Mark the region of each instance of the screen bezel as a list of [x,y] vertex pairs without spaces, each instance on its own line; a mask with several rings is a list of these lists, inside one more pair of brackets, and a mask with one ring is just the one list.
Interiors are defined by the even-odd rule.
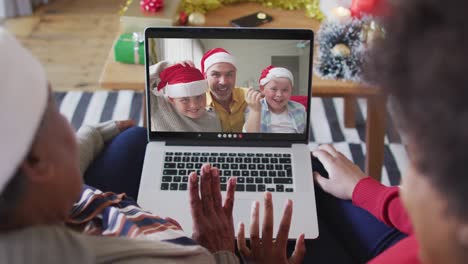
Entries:
[[[146,113],[147,117],[146,122],[149,141],[166,141],[175,144],[232,145],[257,145],[265,146],[270,145],[274,146],[287,145],[298,143],[307,143],[309,135],[312,86],[312,75],[314,32],[308,29],[275,29],[253,28],[218,28],[204,27],[200,28],[192,27],[150,27],[145,29],[145,75]],[[308,106],[306,110],[306,126],[303,134],[271,133],[252,133],[204,132],[181,132],[151,131],[151,113],[149,71],[149,52],[147,43],[149,38],[163,38],[228,39],[289,40],[306,40],[310,41],[309,49],[310,49],[308,85]],[[243,134],[242,138],[236,137],[223,137],[219,138],[219,134]]]

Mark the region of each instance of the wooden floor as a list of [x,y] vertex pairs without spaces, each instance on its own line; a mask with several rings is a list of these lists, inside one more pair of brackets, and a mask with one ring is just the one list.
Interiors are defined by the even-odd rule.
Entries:
[[98,82],[99,76],[106,58],[117,33],[119,25],[119,17],[118,13],[125,0],[52,0],[48,5],[38,8],[33,16],[10,19],[0,22],[4,25],[19,38],[21,42],[35,54],[46,68],[48,76],[54,90],[60,91],[77,90],[93,90],[100,89]]

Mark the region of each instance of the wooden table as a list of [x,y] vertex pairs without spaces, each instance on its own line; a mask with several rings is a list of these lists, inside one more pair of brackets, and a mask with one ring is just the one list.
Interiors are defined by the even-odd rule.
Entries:
[[[329,80],[325,80],[314,75],[312,83],[313,87],[313,96],[320,97],[343,97],[345,101],[344,113],[345,127],[355,127],[356,97],[362,97],[367,99],[366,145],[366,156],[365,169],[367,174],[380,181],[384,152],[384,141],[386,110],[386,101],[385,97],[381,95],[379,89],[372,87],[365,87],[358,83],[337,81]],[[316,32],[319,27],[319,21],[306,17],[304,10],[287,11],[263,7],[262,5],[255,3],[244,3],[225,6],[210,12],[206,16],[206,26],[220,27],[229,26],[229,20],[258,11],[263,11],[271,15],[275,19],[271,22],[261,27],[282,28],[309,28]],[[140,65],[135,65],[123,64],[115,62],[112,48],[103,69],[99,82],[103,88],[112,89],[132,89],[140,91],[144,91],[145,87],[145,73],[144,66]]]

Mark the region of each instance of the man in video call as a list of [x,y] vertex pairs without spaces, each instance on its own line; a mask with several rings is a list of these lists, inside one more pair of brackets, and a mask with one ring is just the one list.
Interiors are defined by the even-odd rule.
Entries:
[[224,132],[241,132],[244,124],[244,115],[247,105],[245,98],[246,89],[235,87],[237,69],[235,63],[234,57],[227,51],[221,48],[214,48],[205,53],[201,60],[201,70],[208,82],[210,90],[207,97],[207,105],[214,108],[220,119],[223,131]]

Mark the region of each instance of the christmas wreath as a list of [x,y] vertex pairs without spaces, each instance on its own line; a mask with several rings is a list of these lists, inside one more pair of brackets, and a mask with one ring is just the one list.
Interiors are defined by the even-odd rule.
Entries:
[[361,68],[366,48],[362,38],[362,33],[364,20],[353,19],[347,24],[325,21],[321,26],[317,36],[318,53],[314,65],[315,72],[320,76],[327,79],[341,79],[355,81],[361,81]]

